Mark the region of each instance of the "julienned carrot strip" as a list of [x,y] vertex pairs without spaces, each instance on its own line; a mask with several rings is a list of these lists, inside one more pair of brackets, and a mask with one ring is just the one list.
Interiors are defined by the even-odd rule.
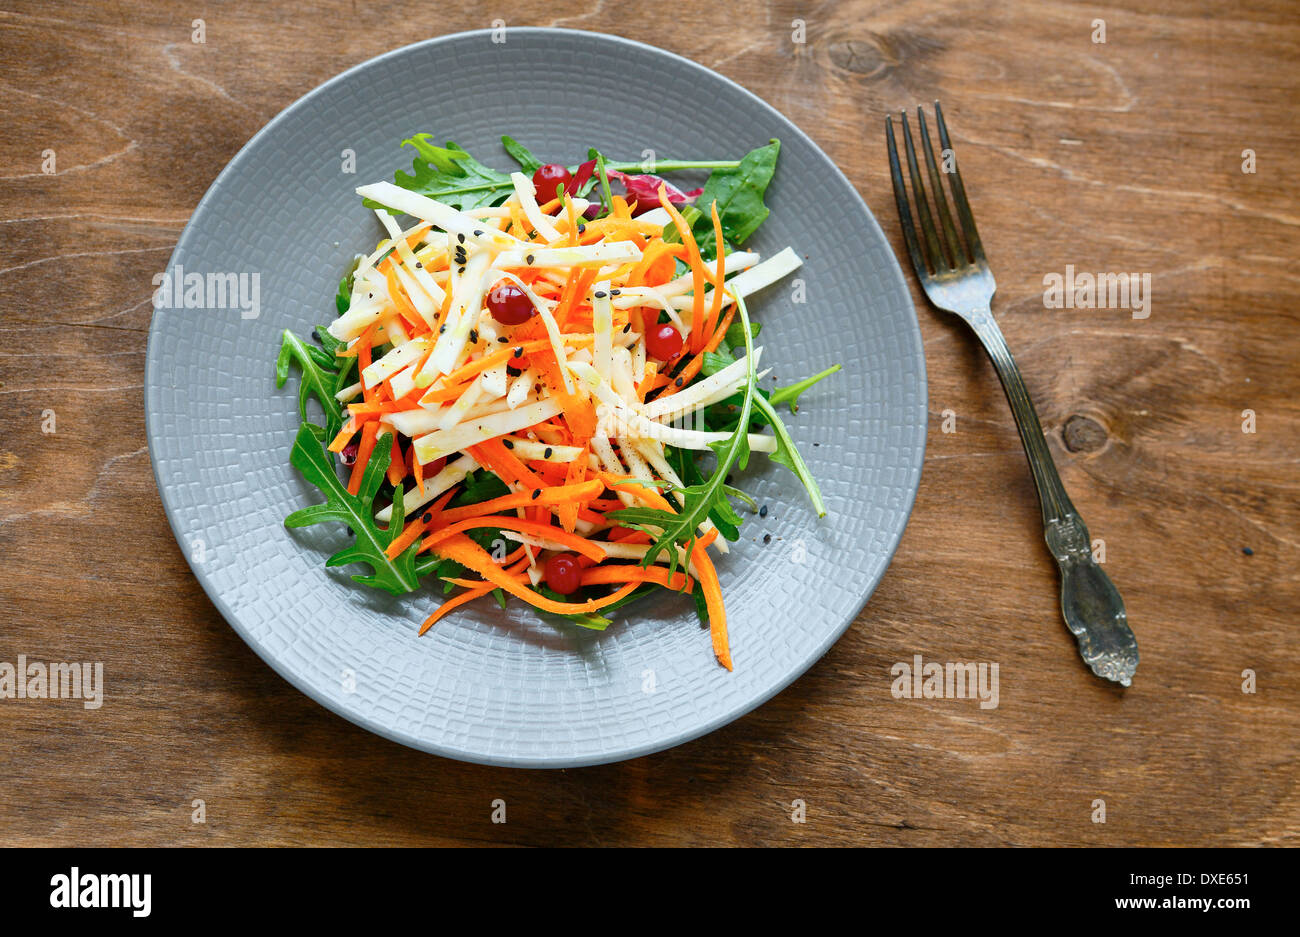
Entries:
[[733,668],[730,653],[725,610],[720,585],[715,568],[704,547],[697,541],[689,555],[696,571],[705,598],[713,649],[718,662],[731,672]]
[[385,259],[380,266],[385,277],[390,296],[400,315],[410,323],[423,322],[414,306],[408,298],[397,278],[391,257]]
[[437,523],[443,509],[456,491],[454,487],[437,499],[432,506],[426,509],[419,515],[410,519],[401,532],[386,549],[386,553],[390,559],[396,558],[412,543],[433,524]]
[[[420,635],[424,634],[434,624],[447,613],[468,602],[488,594],[496,587],[492,582],[474,584],[465,592],[443,603],[422,625],[419,631]],[[528,565],[526,557],[523,562],[516,568],[510,569],[505,572],[512,575],[521,571]]]
[[479,444],[469,447],[468,451],[479,463],[495,473],[504,481],[511,482],[533,489],[548,487],[547,483],[513,455],[500,439],[490,439]]
[[644,568],[634,564],[613,564],[589,568],[582,574],[581,583],[584,586],[625,582],[654,583],[676,591],[693,591],[695,581],[687,574],[679,570],[670,577],[667,570],[661,567]]
[[657,363],[653,362],[646,362],[645,370],[645,374],[641,382],[636,385],[636,392],[640,400],[644,402],[646,396],[657,375],[658,371]]
[[[711,307],[705,319],[705,328],[698,333],[698,342],[697,353],[701,351],[711,338],[721,310],[725,289],[719,285],[714,287]],[[711,205],[711,214],[714,232],[717,258],[716,265],[716,278],[718,284],[722,284],[725,272],[725,255],[720,218],[715,198]],[[696,339],[697,335],[693,333],[692,340]]]
[[391,455],[387,473],[387,480],[395,486],[401,484],[405,474],[405,462],[399,442],[397,433],[392,433]]
[[423,635],[439,620],[452,610],[490,593],[496,587],[492,582],[487,582],[468,589],[456,596],[444,602],[427,618],[420,628],[418,634]]
[[443,385],[463,384],[485,370],[499,364],[508,362],[515,354],[515,348],[522,347],[524,356],[550,347],[549,339],[536,339],[519,343],[513,343],[497,351],[467,363],[442,379]]
[[443,558],[451,559],[476,572],[491,583],[513,594],[539,609],[556,614],[582,614],[597,611],[625,597],[639,586],[639,582],[631,582],[607,596],[582,602],[572,603],[554,601],[526,587],[517,579],[496,565],[485,550],[463,534],[458,534],[438,544],[435,552]]
[[550,462],[543,460],[528,460],[526,466],[545,481],[549,485],[563,485],[569,482],[567,477],[569,464],[563,463]]
[[706,352],[713,352],[717,349],[730,326],[734,318],[737,306],[733,304],[713,332],[709,340],[706,344],[703,350]]
[[438,389],[425,392],[420,399],[420,403],[428,403],[453,401],[459,398],[468,388],[472,381],[450,386],[446,386]]
[[585,503],[600,494],[604,482],[593,479],[579,484],[537,489],[509,494],[487,501],[445,511],[442,516],[444,523],[451,524],[468,518],[492,514],[521,507],[538,506],[550,507],[568,502]]
[[425,491],[424,480],[424,466],[414,454],[414,444],[409,449],[409,468],[415,480],[420,495],[423,496]]
[[547,524],[500,515],[466,519],[438,529],[423,541],[422,548],[429,548],[437,552],[438,544],[469,529],[488,527],[499,527],[532,536],[557,542],[578,553],[600,563],[605,557],[605,550],[598,544],[575,534],[571,534]]
[[379,425],[377,421],[370,421],[364,425],[356,459],[348,483],[348,490],[350,494],[355,495],[359,494],[363,474],[376,444]]
[[667,198],[666,186],[662,181],[658,192],[660,203],[670,215],[687,250],[688,257],[687,261],[692,273],[693,300],[691,324],[692,336],[692,348],[694,348],[695,333],[703,327],[705,270],[698,248],[689,226],[682,216]]
[[370,347],[373,343],[374,334],[378,327],[378,321],[369,326],[348,346],[339,348],[335,353],[338,358],[357,357],[362,347]]
[[[445,291],[443,302],[438,313],[436,333],[441,334],[442,330],[448,319],[453,297],[453,292],[449,285]],[[412,373],[419,373],[417,371]]]
[[376,390],[372,387],[367,387],[365,383],[364,372],[372,363],[373,345],[377,324],[372,324],[362,334],[358,341],[358,376],[362,383],[363,400],[368,403],[376,402],[377,398]]
[[361,422],[353,417],[349,417],[337,435],[327,448],[331,452],[337,453],[345,449],[352,438],[361,428]]
[[[567,465],[565,479],[566,485],[570,486],[580,483],[585,480],[588,466],[589,443],[584,443],[582,450],[574,460]],[[561,505],[557,512],[557,517],[563,529],[571,534],[575,529],[578,516],[579,504],[575,501]]]

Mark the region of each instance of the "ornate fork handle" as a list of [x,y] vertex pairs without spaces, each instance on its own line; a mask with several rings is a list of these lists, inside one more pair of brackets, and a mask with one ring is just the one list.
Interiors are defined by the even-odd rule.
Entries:
[[1129,686],[1139,662],[1136,638],[1128,625],[1123,601],[1114,584],[1093,558],[1089,532],[1065,491],[1047,445],[1042,429],[1018,368],[988,306],[964,315],[990,356],[1008,398],[1023,443],[1039,497],[1047,543],[1060,568],[1062,613],[1070,630],[1076,637],[1082,657],[1096,675]]

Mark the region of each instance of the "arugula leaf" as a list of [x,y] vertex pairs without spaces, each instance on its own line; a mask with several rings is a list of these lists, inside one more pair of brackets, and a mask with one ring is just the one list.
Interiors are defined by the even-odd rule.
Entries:
[[492,472],[481,469],[470,473],[464,478],[462,490],[450,502],[449,507],[455,508],[478,503],[509,494],[510,490],[506,484]]
[[324,411],[326,420],[325,432],[330,439],[339,432],[343,424],[342,408],[335,396],[340,387],[338,383],[339,373],[332,366],[337,359],[331,354],[304,342],[287,329],[282,334],[281,348],[276,361],[276,386],[281,389],[287,380],[291,362],[296,362],[302,372],[299,391],[299,405],[300,415],[304,422],[308,421],[307,402],[314,395]]
[[332,567],[356,563],[369,565],[372,575],[352,575],[356,582],[399,595],[415,590],[419,584],[415,559],[418,544],[413,544],[395,559],[389,559],[385,551],[402,529],[405,514],[401,489],[395,489],[392,518],[386,530],[381,530],[375,525],[373,501],[386,473],[391,453],[391,446],[378,444],[366,466],[358,494],[352,496],[340,479],[322,442],[327,438],[326,431],[306,421],[300,428],[290,455],[290,462],[307,479],[326,495],[326,503],[311,506],[292,513],[283,521],[287,528],[297,528],[332,520],[347,524],[356,533],[354,543],[331,556],[325,564]]
[[787,402],[792,412],[798,412],[798,397],[822,379],[841,370],[841,365],[837,364],[810,377],[790,385],[774,388],[769,395],[769,400],[773,407],[777,406]]
[[612,512],[609,516],[622,525],[642,529],[651,535],[652,541],[641,562],[644,567],[653,564],[660,553],[669,552],[669,576],[677,569],[678,558],[674,545],[681,542],[689,556],[700,524],[714,512],[735,529],[742,521],[728,499],[726,479],[733,466],[743,470],[747,464],[750,452],[747,432],[756,395],[752,338],[750,334],[747,308],[743,299],[737,299],[737,307],[744,329],[747,372],[737,430],[727,439],[710,444],[716,455],[716,464],[712,475],[703,483],[684,488],[685,502],[678,513],[659,508],[631,507]]
[[772,427],[777,441],[777,449],[768,456],[770,460],[784,465],[792,471],[804,486],[810,498],[818,517],[825,517],[826,510],[819,488],[798,451],[784,424],[769,401],[760,395],[755,395],[754,401],[756,406]]
[[345,275],[341,278],[335,298],[337,311],[340,316],[347,312],[350,307],[351,297],[356,271],[362,258],[358,256],[353,259],[349,266]]
[[[395,182],[398,186],[431,197],[461,210],[495,206],[505,201],[514,190],[509,175],[486,166],[476,160],[457,144],[449,141],[445,147],[439,147],[429,142],[432,134],[421,133],[402,141],[402,146],[411,145],[416,151],[412,173],[395,172]],[[379,207],[370,200],[366,200],[367,207]]]
[[773,138],[767,145],[754,149],[741,160],[739,166],[733,169],[714,169],[695,204],[700,207],[701,218],[693,224],[695,236],[702,252],[713,249],[713,230],[709,208],[716,199],[724,238],[732,243],[741,244],[759,227],[770,213],[762,198],[774,174],[780,147],[780,141]]
[[325,354],[334,362],[334,366],[338,368],[334,393],[336,394],[348,385],[353,369],[357,363],[356,356],[338,357],[338,351],[346,347],[346,342],[335,338],[329,333],[327,328],[323,326],[317,326],[314,333],[320,342]]
[[502,135],[501,141],[507,153],[519,163],[522,172],[531,176],[543,163],[524,146],[509,136]]

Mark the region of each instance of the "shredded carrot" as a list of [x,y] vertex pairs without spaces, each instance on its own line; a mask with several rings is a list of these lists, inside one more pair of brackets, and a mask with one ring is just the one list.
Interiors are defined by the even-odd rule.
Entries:
[[690,558],[698,576],[705,598],[713,649],[718,662],[728,670],[733,670],[732,660],[730,654],[725,610],[720,585],[715,568],[704,547],[697,541],[692,550]]
[[496,587],[492,582],[487,582],[469,589],[450,599],[441,604],[424,622],[420,628],[418,634],[423,635],[439,620],[452,610],[490,593]]
[[716,274],[717,284],[713,291],[711,307],[705,319],[704,328],[692,334],[692,345],[696,353],[700,353],[711,338],[713,330],[716,327],[726,289],[722,286],[725,272],[725,253],[723,249],[723,236],[716,198],[711,205],[711,214],[714,232],[717,258],[716,263]]
[[689,226],[680,213],[667,198],[666,186],[662,181],[658,192],[660,202],[672,219],[687,250],[687,261],[690,267],[692,276],[693,302],[691,322],[692,338],[703,327],[705,271],[696,242]]
[[400,485],[405,475],[405,460],[398,439],[398,435],[394,432],[392,436],[391,453],[387,474],[388,481],[395,486]]
[[505,445],[498,437],[470,447],[468,451],[480,464],[492,471],[504,481],[535,489],[547,487],[546,482],[520,461]]
[[376,444],[379,425],[376,421],[366,422],[362,430],[362,435],[355,462],[348,483],[348,490],[350,494],[355,495],[359,493],[363,474]]
[[670,578],[667,570],[661,567],[643,567],[633,564],[613,564],[588,569],[582,574],[581,582],[583,586],[624,582],[653,583],[678,591],[692,591],[694,587],[694,579],[678,569]]
[[604,486],[601,481],[594,479],[579,484],[537,489],[509,494],[483,502],[445,511],[442,519],[449,524],[468,518],[492,514],[521,507],[540,506],[551,507],[571,500],[578,503],[585,503],[598,495]]
[[513,594],[539,609],[556,614],[583,614],[597,611],[625,597],[641,584],[635,580],[629,583],[607,596],[582,602],[572,603],[555,601],[522,585],[520,581],[496,565],[485,550],[463,534],[457,534],[438,544],[435,552],[443,558],[453,560],[482,576],[491,583]]
[[[449,612],[460,606],[490,593],[496,586],[490,582],[473,584],[466,592],[444,602],[422,625],[418,633],[422,635],[438,621]],[[526,558],[518,567],[505,571],[512,575],[522,571],[528,564]]]
[[444,494],[430,507],[408,521],[401,532],[386,549],[386,553],[390,559],[396,558],[432,525],[437,523],[444,508],[455,492],[455,487]]
[[658,373],[656,362],[646,362],[645,374],[641,382],[636,385],[636,392],[640,400],[644,402],[646,395],[653,384]]
[[470,529],[486,527],[497,527],[560,543],[572,550],[597,562],[605,558],[605,551],[597,542],[569,533],[550,525],[508,516],[497,515],[466,519],[438,529],[423,541],[422,549],[433,549],[437,553],[437,545],[452,537]]

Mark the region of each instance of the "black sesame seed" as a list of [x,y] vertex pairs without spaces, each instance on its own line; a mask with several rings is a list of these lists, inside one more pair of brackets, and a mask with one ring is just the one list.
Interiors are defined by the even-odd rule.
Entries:
[[523,353],[523,349],[522,346],[517,346],[512,353],[515,358],[521,357]]
[[428,523],[431,522],[433,516],[431,512],[425,512],[421,518],[424,523]]
[[478,331],[475,329],[471,329],[469,333],[469,340],[471,344],[477,344],[479,337]]
[[770,533],[764,535],[763,540],[763,544],[770,544],[772,537]]
[[610,291],[611,296],[616,296],[621,295],[621,290],[616,288]]
[[1242,547],[1242,553],[1247,556],[1253,556],[1254,552],[1252,548],[1248,547]]
[[457,237],[459,242],[463,244],[466,240],[466,235],[462,232],[463,233],[458,233]]
[[548,446],[544,451],[544,459],[549,459],[553,454],[553,449]]
[[764,505],[760,507],[758,514],[759,513],[760,518],[766,518],[768,514],[768,506]]
[[514,444],[512,440],[507,439],[503,439],[503,445],[508,449],[514,449]]
[[577,228],[577,233],[580,235],[585,233],[586,228],[585,224],[580,223]]
[[534,489],[531,496],[532,500],[537,500],[541,495],[541,489]]
[[447,327],[445,324],[440,326],[439,330],[439,334],[441,334],[445,333]]
[[535,256],[532,254],[526,255],[526,263],[530,265],[534,263]]
[[475,237],[481,237],[485,232],[481,229],[476,229],[473,233]]
[[416,269],[422,269],[422,263],[418,261],[417,261],[415,265]]
[[623,327],[622,332],[626,334],[630,331],[630,327],[631,323],[629,322]]
[[373,298],[373,292],[367,294],[367,298]]
[[509,377],[519,377],[523,372],[522,368],[518,368],[507,364],[506,371]]
[[499,336],[497,340],[500,343],[505,344],[509,344],[509,338],[505,336]]
[[679,377],[674,381],[674,385],[678,388],[681,388],[684,383],[683,377]]
[[602,291],[597,291],[593,294],[595,299],[603,299],[607,295],[605,291],[601,290]]
[[459,275],[463,276],[465,273],[465,268],[464,266],[460,266],[458,271]]

